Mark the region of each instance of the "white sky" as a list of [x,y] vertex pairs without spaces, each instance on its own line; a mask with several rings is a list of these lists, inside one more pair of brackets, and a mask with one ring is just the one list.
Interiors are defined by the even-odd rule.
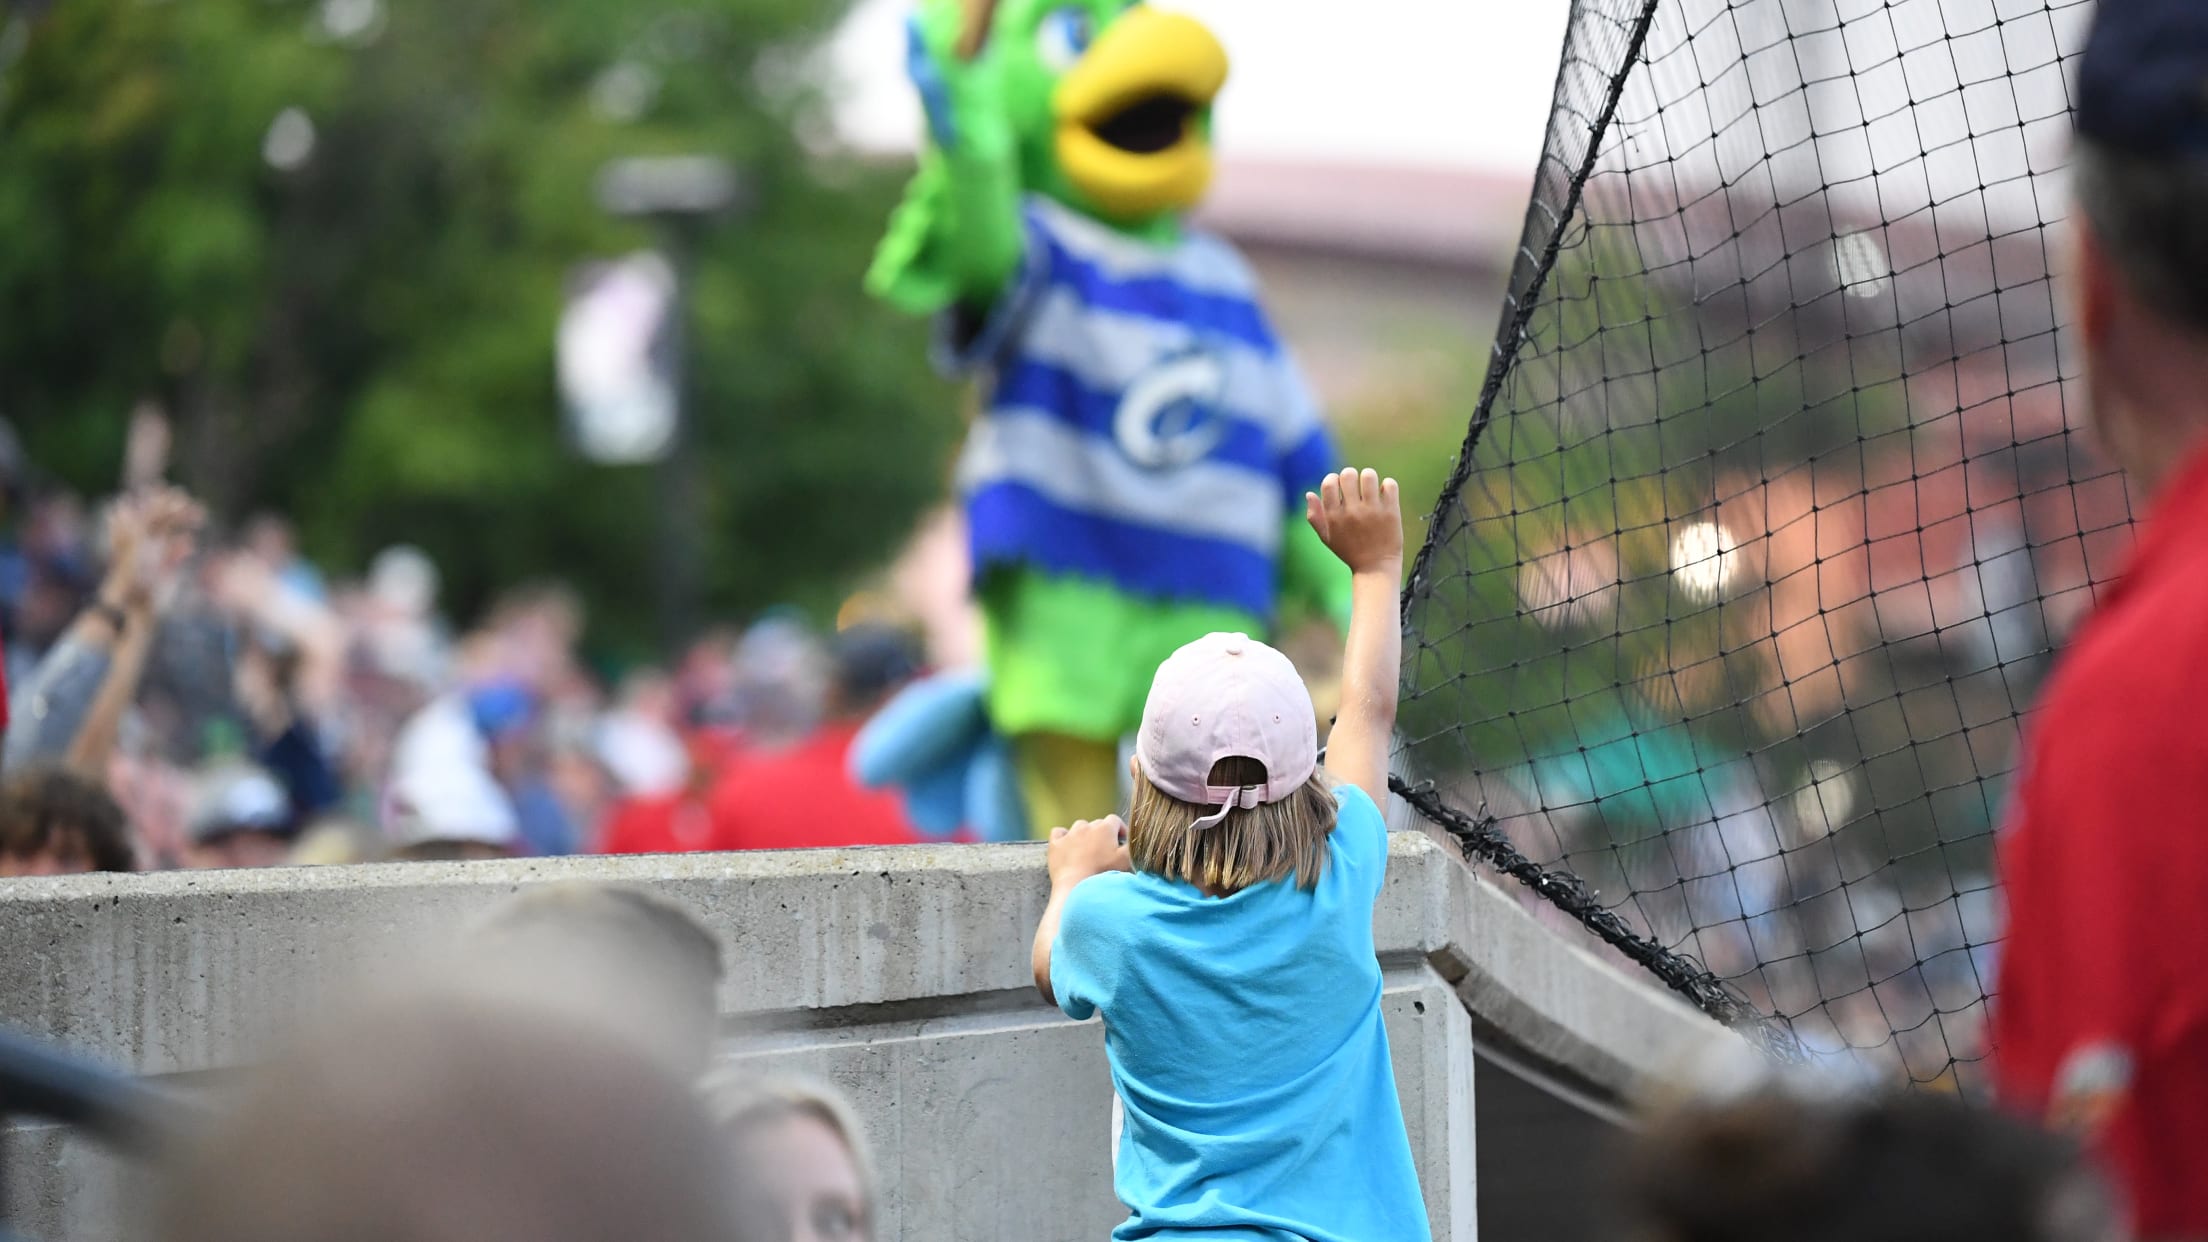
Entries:
[[[1200,15],[1228,47],[1233,73],[1215,114],[1223,157],[1435,165],[1528,176],[1539,154],[1569,0],[1167,0],[1163,5]],[[831,68],[842,89],[841,126],[848,140],[868,149],[909,149],[919,126],[917,106],[904,75],[904,22],[911,0],[861,0],[832,49]]]

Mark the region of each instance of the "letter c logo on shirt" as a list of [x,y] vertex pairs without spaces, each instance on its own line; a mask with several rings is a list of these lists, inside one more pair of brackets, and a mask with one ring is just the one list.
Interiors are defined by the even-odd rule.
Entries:
[[1190,353],[1171,358],[1138,378],[1127,388],[1115,415],[1114,436],[1127,458],[1149,469],[1166,469],[1186,465],[1207,455],[1222,440],[1227,427],[1214,408],[1225,386],[1225,367],[1216,357],[1205,353]]

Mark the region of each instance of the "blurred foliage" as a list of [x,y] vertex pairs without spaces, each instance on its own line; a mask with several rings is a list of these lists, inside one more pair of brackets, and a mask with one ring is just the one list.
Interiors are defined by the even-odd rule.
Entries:
[[[598,641],[637,652],[650,634],[654,480],[649,468],[597,468],[566,449],[554,379],[553,338],[566,280],[578,265],[652,245],[648,227],[600,211],[594,180],[619,155],[710,153],[732,161],[750,184],[750,206],[700,237],[691,344],[704,492],[707,602],[716,615],[743,614],[777,601],[829,607],[852,576],[890,553],[918,510],[942,491],[958,429],[953,391],[927,374],[922,328],[864,299],[859,279],[899,176],[809,152],[803,137],[826,130],[804,56],[846,7],[842,0],[72,0],[5,19],[0,70],[0,404],[42,467],[88,492],[112,488],[130,407],[144,396],[162,401],[177,421],[177,475],[232,521],[264,506],[294,516],[311,555],[350,570],[393,541],[420,543],[446,571],[448,607],[465,615],[500,587],[537,574],[563,577],[584,591]],[[263,152],[277,117],[291,108],[312,122],[312,153],[288,170]]]

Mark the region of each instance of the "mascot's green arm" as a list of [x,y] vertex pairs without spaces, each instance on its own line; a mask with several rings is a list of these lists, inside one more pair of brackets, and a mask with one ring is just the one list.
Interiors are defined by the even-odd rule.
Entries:
[[920,167],[877,250],[865,282],[870,293],[909,313],[930,314],[955,306],[985,313],[1015,277],[1024,247],[1019,156],[999,77],[986,50],[970,61],[957,56],[959,5],[923,4],[911,27],[910,69],[928,117],[930,136]]

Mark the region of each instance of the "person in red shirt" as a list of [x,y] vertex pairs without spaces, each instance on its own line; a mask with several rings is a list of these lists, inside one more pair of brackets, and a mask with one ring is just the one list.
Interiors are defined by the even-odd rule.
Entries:
[[752,750],[720,778],[711,797],[716,849],[787,849],[922,843],[929,839],[913,828],[896,793],[859,787],[849,771],[849,755],[854,740],[867,718],[919,671],[913,643],[902,633],[882,627],[860,626],[839,633],[834,644],[835,681],[829,718],[805,739],[780,750]]
[[1990,1016],[1995,1084],[2005,1104],[2087,1142],[2119,1184],[2141,1239],[2208,1238],[2208,871],[2208,5],[2198,0],[2103,0],[2078,67],[2071,185],[2083,226],[2075,230],[2074,315],[2095,436],[2129,476],[2146,512],[2129,565],[2080,631],[2032,716],[1999,857],[2010,917]]
[[725,755],[717,740],[700,735],[689,739],[680,778],[647,782],[647,787],[630,789],[609,810],[600,833],[597,852],[611,855],[667,854],[717,849],[709,795],[716,780],[735,760]]

